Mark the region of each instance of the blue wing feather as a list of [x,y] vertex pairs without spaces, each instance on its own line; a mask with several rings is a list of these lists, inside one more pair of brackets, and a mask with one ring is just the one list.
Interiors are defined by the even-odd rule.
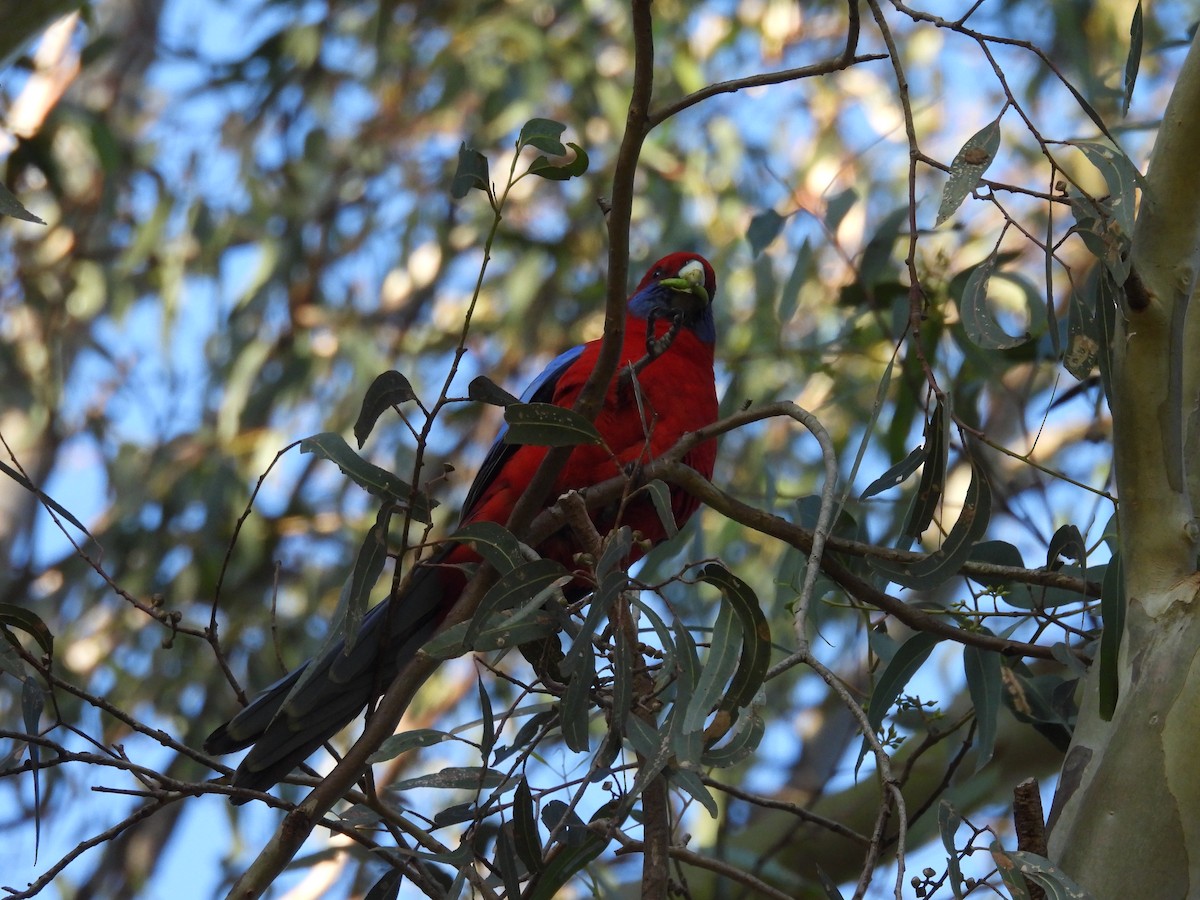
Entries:
[[[518,449],[518,445],[506,444],[502,441],[508,427],[505,422],[498,432],[470,488],[461,513],[461,519],[466,521],[481,496],[511,455]],[[579,345],[561,353],[534,379],[520,396],[520,402],[552,402],[557,383],[567,368],[581,356],[585,345]]]

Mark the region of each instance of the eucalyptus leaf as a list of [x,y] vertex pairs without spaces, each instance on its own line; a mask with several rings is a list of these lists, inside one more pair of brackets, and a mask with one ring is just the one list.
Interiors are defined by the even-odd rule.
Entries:
[[950,167],[950,176],[944,188],[935,226],[940,226],[956,211],[963,201],[978,185],[983,175],[993,162],[1000,145],[1000,121],[997,117],[969,138],[956,155]]
[[365,394],[359,416],[354,426],[354,432],[358,447],[361,449],[374,427],[380,415],[388,409],[402,404],[416,397],[409,380],[398,371],[388,371],[377,376]]
[[779,234],[786,220],[783,216],[771,209],[767,209],[753,216],[746,234],[749,243],[752,256],[757,256],[770,245]]
[[326,432],[307,437],[300,442],[300,453],[311,453],[335,463],[348,477],[365,490],[402,508],[409,508],[413,518],[422,523],[430,523],[430,511],[437,504],[420,491],[386,470],[367,461],[354,452],[340,435],[332,432]]
[[505,420],[508,426],[503,438],[504,443],[511,444],[555,447],[602,443],[602,437],[591,422],[574,410],[547,403],[515,403],[505,407]]
[[490,194],[490,185],[487,160],[480,152],[467,146],[465,142],[460,145],[457,167],[450,188],[453,199],[462,199],[474,188]]

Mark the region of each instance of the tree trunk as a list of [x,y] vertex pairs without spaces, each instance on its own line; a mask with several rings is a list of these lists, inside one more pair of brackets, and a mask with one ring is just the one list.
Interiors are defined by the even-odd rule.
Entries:
[[1200,240],[1200,168],[1195,163],[1200,140],[1200,50],[1193,44],[1165,113],[1145,184],[1131,252],[1134,271],[1125,287],[1112,346],[1114,443],[1122,561],[1128,606],[1118,666],[1120,694],[1111,721],[1103,721],[1099,709],[1099,666],[1089,675],[1077,727],[1051,814],[1050,856],[1097,898],[1177,898],[1200,896],[1200,766],[1196,765],[1195,745],[1200,732],[1200,614],[1196,565],[1200,531],[1195,516],[1199,472],[1188,472],[1200,446],[1200,321],[1188,305],[1195,293]]

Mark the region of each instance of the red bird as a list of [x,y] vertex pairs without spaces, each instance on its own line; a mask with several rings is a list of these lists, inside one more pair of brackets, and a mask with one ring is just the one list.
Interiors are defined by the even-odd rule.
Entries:
[[[717,420],[717,408],[713,364],[716,333],[712,305],[717,282],[711,265],[699,255],[677,251],[653,264],[628,302],[625,338],[618,369],[595,424],[606,444],[576,446],[559,475],[548,502],[569,491],[599,484],[665,453],[685,435]],[[317,660],[299,667],[256,697],[245,709],[210,735],[203,745],[209,753],[225,754],[253,745],[232,779],[234,785],[263,791],[281,780],[326,740],[351,721],[426,642],[456,602],[468,579],[460,564],[478,562],[480,558],[467,544],[450,544],[415,572],[405,592],[369,610],[348,655],[340,643]],[[545,447],[504,444],[500,431],[468,493],[460,524],[484,521],[504,524],[547,452]],[[598,339],[560,354],[533,382],[520,399],[571,408],[596,364],[601,343]],[[666,539],[665,528],[648,498],[630,502],[618,524],[612,509],[592,513],[601,534],[617,524],[629,525],[654,545]],[[578,548],[568,530],[543,541],[537,551],[572,570]],[[711,478],[716,452],[715,440],[695,447],[683,461],[707,478]],[[672,487],[672,509],[680,526],[695,512],[697,500]],[[637,391],[619,373],[649,356],[653,358],[637,373]],[[311,663],[316,673],[291,697],[292,688]],[[643,553],[635,542],[630,563]],[[377,659],[382,638],[387,659]]]

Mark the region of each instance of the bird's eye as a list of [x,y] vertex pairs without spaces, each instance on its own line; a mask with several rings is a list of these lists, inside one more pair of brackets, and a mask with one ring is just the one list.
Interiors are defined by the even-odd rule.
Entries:
[[652,277],[656,279],[662,277],[665,273],[663,267],[656,267],[652,273]]

